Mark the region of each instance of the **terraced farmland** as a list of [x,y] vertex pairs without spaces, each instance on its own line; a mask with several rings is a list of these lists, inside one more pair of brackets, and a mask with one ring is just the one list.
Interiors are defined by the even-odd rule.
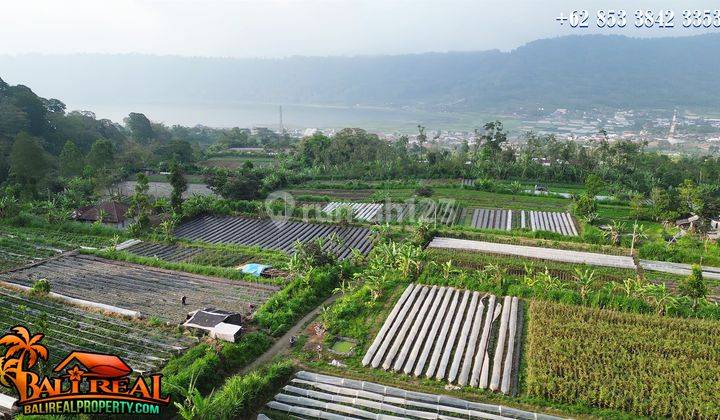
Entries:
[[522,319],[519,299],[507,296],[500,300],[492,295],[481,296],[479,292],[444,287],[410,284],[403,293],[365,354],[361,364],[376,368],[442,380],[461,385],[483,388],[514,395],[517,385],[517,376],[519,360],[521,328],[518,320]]
[[322,212],[327,213],[335,212],[339,209],[347,208],[351,211],[354,218],[363,221],[376,221],[379,213],[383,210],[384,204],[378,203],[363,203],[341,202],[330,202],[322,210]]
[[534,231],[549,231],[568,236],[578,236],[578,229],[573,218],[569,213],[553,212],[523,211],[523,220],[526,220],[525,213],[528,213],[529,217],[528,225]]
[[184,239],[204,241],[210,243],[224,243],[255,246],[267,249],[279,250],[288,253],[293,252],[296,242],[306,242],[321,238],[328,238],[335,235],[341,240],[338,244],[330,241],[325,242],[324,248],[333,252],[341,259],[349,257],[353,248],[366,255],[372,248],[373,244],[371,236],[372,232],[367,228],[351,226],[345,227],[327,224],[320,224],[289,221],[282,223],[271,220],[229,216],[202,216],[182,224],[175,231],[176,236]]
[[530,229],[533,231],[549,231],[568,236],[578,236],[578,228],[573,218],[569,213],[563,212],[546,212],[518,210],[508,210],[473,208],[468,224],[472,227],[478,229],[487,229],[504,230],[508,231],[514,229]]
[[88,312],[76,307],[62,304],[54,300],[35,297],[7,288],[0,288],[0,331],[4,332],[17,325],[23,325],[30,328],[32,332],[41,332],[45,334],[43,341],[50,348],[49,361],[53,365],[59,362],[71,351],[80,350],[116,354],[124,359],[134,370],[142,372],[157,372],[169,358],[193,344],[189,338],[175,337],[165,331],[153,329],[140,324],[109,317],[93,312]]
[[6,270],[18,267],[56,255],[63,250],[39,246],[32,242],[24,240],[16,236],[15,235],[0,235],[0,272]]
[[350,418],[425,419],[471,419],[475,418],[492,419],[513,419],[552,420],[560,418],[539,413],[535,413],[503,406],[473,402],[449,396],[410,391],[375,383],[300,371],[266,406],[265,416],[272,419],[275,413],[281,413],[279,417],[290,415],[296,418],[315,418],[337,420]]
[[513,210],[481,209],[473,209],[470,224],[471,227],[478,229],[485,229],[508,230],[513,229]]
[[[50,282],[52,291],[62,295],[139,312],[173,322],[182,322],[189,311],[206,307],[212,307],[249,314],[251,304],[259,307],[280,287],[272,285],[251,283],[161,269],[86,255],[71,254],[0,275],[0,280],[29,288],[38,279],[46,279]],[[181,304],[182,296],[186,296],[186,305]]]
[[122,250],[140,256],[157,258],[162,260],[174,262],[185,262],[202,253],[204,249],[196,247],[187,247],[182,245],[145,242],[135,240],[129,243],[125,246],[119,246],[115,249]]
[[0,226],[0,272],[23,266],[30,263],[39,261],[82,246],[95,247],[109,246],[113,239],[95,236],[25,227]]

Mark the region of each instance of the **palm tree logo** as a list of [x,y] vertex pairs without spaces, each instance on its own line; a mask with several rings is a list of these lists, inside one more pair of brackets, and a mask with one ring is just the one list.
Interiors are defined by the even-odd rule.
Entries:
[[35,383],[39,377],[36,374],[30,371],[37,363],[41,359],[47,361],[48,357],[48,351],[46,347],[39,342],[44,338],[44,334],[37,334],[31,335],[28,329],[22,326],[16,326],[11,329],[11,331],[0,338],[0,346],[7,347],[5,355],[0,358],[0,385],[7,387],[13,386],[18,392],[20,397],[20,401],[27,400],[28,382]]

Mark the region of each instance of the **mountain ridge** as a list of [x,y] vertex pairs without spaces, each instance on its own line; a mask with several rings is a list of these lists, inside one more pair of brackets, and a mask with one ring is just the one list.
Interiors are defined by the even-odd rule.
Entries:
[[546,107],[586,108],[599,107],[630,108],[720,107],[720,95],[713,95],[720,81],[720,58],[710,52],[720,50],[720,33],[684,37],[632,38],[619,35],[576,35],[536,40],[507,52],[496,50],[421,53],[385,56],[360,56],[261,58],[240,58],[161,56],[137,54],[108,54],[0,56],[0,77],[10,82],[30,85],[44,96],[61,97],[76,103],[215,103],[250,102],[415,107],[437,110],[513,110]]

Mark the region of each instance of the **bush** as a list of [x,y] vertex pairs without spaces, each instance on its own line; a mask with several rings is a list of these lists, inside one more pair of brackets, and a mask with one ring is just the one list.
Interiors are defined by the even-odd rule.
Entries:
[[270,348],[274,342],[268,336],[260,332],[255,332],[244,335],[238,343],[225,343],[220,351],[220,355],[225,369],[229,371],[233,371],[241,368],[247,365]]
[[51,286],[48,280],[43,278],[44,279],[39,279],[34,282],[30,290],[30,294],[48,294],[51,290]]
[[431,188],[426,186],[421,186],[423,187],[420,187],[415,190],[415,194],[418,196],[425,197],[430,197],[432,196],[434,192]]
[[258,410],[276,393],[278,389],[290,379],[294,373],[294,367],[290,361],[282,361],[270,365],[262,370],[242,376],[235,376],[229,379],[223,387],[214,394],[207,405],[209,411],[202,418],[218,419],[249,418]]
[[250,363],[272,346],[272,340],[261,332],[255,332],[242,336],[237,343],[221,342],[217,348],[207,343],[202,343],[190,349],[180,356],[170,360],[162,371],[164,384],[168,392],[174,401],[180,401],[184,399],[183,392],[194,381],[197,390],[202,394],[206,394],[222,383],[225,377]]
[[274,295],[259,308],[255,315],[255,320],[264,328],[268,329],[273,336],[283,335],[296,321],[331,295],[333,291],[337,286],[343,269],[337,266],[323,269],[312,269],[303,276],[298,276],[283,289]]

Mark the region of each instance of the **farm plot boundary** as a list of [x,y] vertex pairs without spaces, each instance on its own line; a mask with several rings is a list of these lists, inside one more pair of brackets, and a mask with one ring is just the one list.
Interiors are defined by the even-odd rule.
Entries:
[[194,340],[178,337],[161,330],[147,327],[118,318],[110,317],[97,312],[90,312],[74,306],[62,304],[54,300],[27,295],[10,288],[0,288],[0,330],[5,331],[17,325],[23,325],[29,328],[41,330],[45,335],[44,342],[52,346],[54,351],[50,352],[50,363],[60,362],[64,353],[80,350],[120,355],[137,371],[142,372],[156,372],[173,356],[194,344]]
[[[25,287],[31,287],[38,279],[46,279],[50,282],[52,291],[70,297],[136,311],[170,321],[181,322],[191,310],[211,307],[249,314],[280,288],[274,285],[230,280],[150,267],[137,264],[105,259],[94,256],[73,253],[11,271],[0,276],[0,280]],[[182,304],[183,295],[186,299],[186,304]]]

